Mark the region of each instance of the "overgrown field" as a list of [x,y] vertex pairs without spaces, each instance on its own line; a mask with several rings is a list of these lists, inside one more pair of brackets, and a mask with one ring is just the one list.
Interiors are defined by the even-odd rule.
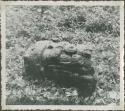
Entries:
[[[107,6],[93,6],[89,7],[85,6],[8,6],[6,12],[7,10],[6,19],[6,73],[7,81],[6,85],[7,95],[7,104],[38,104],[42,105],[44,104],[49,105],[56,104],[71,104],[96,105],[119,104],[120,101],[119,94],[120,87],[119,85],[120,81],[119,74],[119,44],[120,38],[119,7]],[[63,88],[59,86],[52,81],[46,79],[45,81],[41,80],[40,81],[36,80],[27,81],[23,79],[24,66],[23,61],[23,56],[26,50],[29,46],[37,41],[41,40],[45,38],[49,39],[53,37],[59,37],[62,41],[67,41],[74,44],[84,44],[86,49],[91,50],[93,66],[95,70],[95,76],[97,80],[97,84],[95,92],[93,93],[91,97],[83,97],[79,96],[77,91],[74,87],[68,88]]]

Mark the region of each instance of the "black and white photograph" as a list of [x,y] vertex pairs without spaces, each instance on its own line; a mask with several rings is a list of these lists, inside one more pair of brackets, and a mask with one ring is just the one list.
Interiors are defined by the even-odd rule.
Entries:
[[14,110],[17,109],[66,109],[75,109],[79,110],[86,109],[96,109],[100,110],[104,109],[111,110],[124,110],[124,36],[124,2],[120,1],[91,1],[87,2],[83,1],[56,2],[52,1],[33,1],[11,2],[1,2],[1,53],[2,57],[1,62],[2,67],[1,72],[2,96],[1,101],[2,105],[2,109]]

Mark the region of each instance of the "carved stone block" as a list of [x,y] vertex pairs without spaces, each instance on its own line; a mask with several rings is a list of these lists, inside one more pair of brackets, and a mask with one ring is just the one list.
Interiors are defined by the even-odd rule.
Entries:
[[92,90],[88,92],[92,92],[92,91],[95,87],[96,82],[93,75],[94,73],[94,68],[92,67],[91,56],[87,51],[80,49],[79,45],[74,45],[67,42],[57,42],[50,40],[43,40],[45,41],[40,41],[34,44],[30,47],[27,50],[24,56],[25,75],[26,76],[31,77],[36,79],[40,79],[47,78],[54,81],[63,86],[70,87],[74,87],[78,88],[78,89],[86,92],[86,90],[90,89]]

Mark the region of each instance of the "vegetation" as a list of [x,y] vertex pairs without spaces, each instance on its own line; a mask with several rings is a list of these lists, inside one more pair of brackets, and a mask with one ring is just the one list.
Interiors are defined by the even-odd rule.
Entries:
[[[38,104],[42,105],[47,104],[45,105],[60,104],[69,104],[96,105],[119,104],[120,101],[119,96],[120,85],[119,87],[120,80],[119,76],[119,39],[120,35],[119,18],[119,7],[110,6],[93,6],[89,7],[83,6],[7,6],[6,23],[6,69],[7,81],[6,85],[7,95],[7,104],[21,104],[19,105],[28,104]],[[77,91],[74,87],[68,88],[61,87],[52,81],[47,80],[35,80],[27,81],[23,79],[24,65],[23,60],[23,56],[27,48],[32,44],[45,38],[49,39],[53,37],[58,37],[64,41],[67,41],[74,44],[85,44],[85,49],[89,49],[91,50],[93,66],[94,66],[95,72],[94,76],[95,76],[97,80],[97,84],[95,92],[93,93],[91,97],[85,97],[79,96]]]

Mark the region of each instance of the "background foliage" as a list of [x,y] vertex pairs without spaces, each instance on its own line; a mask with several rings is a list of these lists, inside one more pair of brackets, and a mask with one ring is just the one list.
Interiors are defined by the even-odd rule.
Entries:
[[[7,6],[6,23],[6,67],[7,81],[6,85],[7,93],[7,104],[91,104],[105,105],[110,104],[119,104],[119,81],[120,83],[119,76],[119,39],[120,35],[119,22],[119,7],[110,6],[93,6],[89,7],[83,6]],[[97,80],[97,87],[95,91],[91,97],[86,97],[86,98],[79,96],[75,88],[64,88],[60,87],[52,81],[47,80],[43,81],[34,80],[28,81],[24,80],[22,75],[23,73],[23,56],[26,50],[29,46],[37,41],[41,40],[44,38],[48,39],[54,37],[58,37],[64,41],[67,41],[74,44],[84,44],[86,49],[91,49],[92,59],[93,65],[95,69],[95,76]]]

